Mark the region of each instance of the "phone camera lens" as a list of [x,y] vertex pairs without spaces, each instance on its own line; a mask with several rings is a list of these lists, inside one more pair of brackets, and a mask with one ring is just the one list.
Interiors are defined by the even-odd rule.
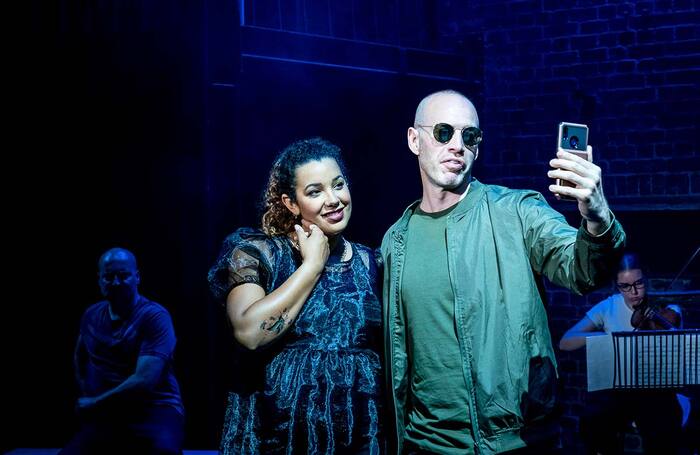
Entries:
[[569,141],[570,144],[573,149],[574,149],[578,148],[579,140],[580,139],[576,136],[572,136]]

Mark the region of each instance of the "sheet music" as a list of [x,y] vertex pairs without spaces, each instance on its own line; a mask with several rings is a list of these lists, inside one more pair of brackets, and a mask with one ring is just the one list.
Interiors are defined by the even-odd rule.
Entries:
[[612,334],[606,334],[586,337],[587,374],[588,382],[588,391],[595,391],[613,388],[613,375],[614,377],[613,363]]
[[623,337],[617,350],[619,355],[627,362],[621,365],[621,374],[616,384],[623,388],[632,387],[652,388],[657,387],[679,387],[685,383],[685,361],[687,357],[687,348],[683,349],[683,337],[674,335],[650,335],[635,337]]

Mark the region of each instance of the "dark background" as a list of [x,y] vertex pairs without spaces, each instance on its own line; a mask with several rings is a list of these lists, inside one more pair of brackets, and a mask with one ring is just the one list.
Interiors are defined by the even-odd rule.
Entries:
[[[377,247],[385,230],[421,192],[417,166],[404,138],[419,99],[432,91],[452,87],[475,101],[486,137],[473,174],[483,182],[546,191],[548,162],[554,152],[558,121],[588,123],[595,161],[603,168],[606,196],[629,235],[629,246],[647,256],[657,291],[667,286],[700,243],[700,84],[700,1],[451,1],[292,0],[96,1],[28,2],[24,12],[6,17],[12,31],[7,41],[14,80],[5,86],[10,105],[4,133],[13,144],[4,151],[6,307],[11,312],[3,320],[3,423],[0,448],[61,446],[75,429],[72,351],[82,310],[99,298],[95,264],[101,252],[115,245],[130,248],[139,258],[143,294],[165,305],[172,313],[178,338],[177,369],[187,410],[187,448],[217,447],[226,383],[238,372],[231,360],[231,338],[206,286],[206,273],[225,234],[242,225],[257,225],[256,205],[274,155],[293,139],[321,135],[342,146],[348,163],[355,205],[349,238]],[[573,450],[585,383],[584,354],[560,354],[567,443]],[[582,298],[551,288],[549,310],[553,342],[611,289]],[[698,294],[679,298],[686,312],[686,327],[700,327]],[[698,289],[698,258],[672,288]],[[576,226],[580,219],[572,204],[550,200]]]

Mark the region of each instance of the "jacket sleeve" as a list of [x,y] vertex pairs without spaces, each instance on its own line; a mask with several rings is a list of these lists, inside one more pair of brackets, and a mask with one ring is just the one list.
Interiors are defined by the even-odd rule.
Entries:
[[600,236],[593,236],[585,229],[585,219],[577,230],[569,225],[561,214],[550,207],[542,195],[538,193],[526,193],[518,202],[518,214],[522,223],[524,239],[529,252],[530,262],[534,271],[545,276],[555,284],[569,289],[579,294],[587,293],[607,282],[614,272],[622,255],[626,237],[621,225],[611,213],[612,223],[608,230]]

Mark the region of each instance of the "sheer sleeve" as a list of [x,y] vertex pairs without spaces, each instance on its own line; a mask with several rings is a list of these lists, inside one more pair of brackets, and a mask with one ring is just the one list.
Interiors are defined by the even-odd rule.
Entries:
[[270,291],[271,264],[270,243],[262,232],[250,229],[239,229],[225,239],[217,260],[208,273],[208,280],[211,292],[219,300],[224,301],[232,289],[239,285],[247,283],[257,284],[264,288],[266,293]]

